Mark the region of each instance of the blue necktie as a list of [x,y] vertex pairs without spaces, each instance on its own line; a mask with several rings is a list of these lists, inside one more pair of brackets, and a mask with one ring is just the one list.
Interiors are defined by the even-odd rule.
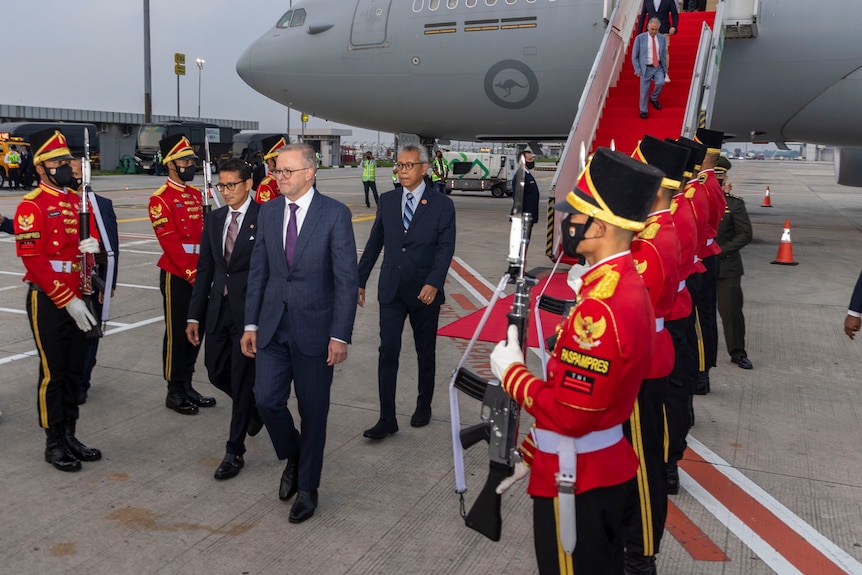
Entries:
[[295,203],[290,203],[289,207],[291,211],[287,227],[285,241],[285,259],[289,269],[292,265],[297,239],[297,229],[296,212],[299,206]]
[[405,232],[408,230],[413,217],[414,213],[413,203],[414,197],[412,193],[408,192],[406,195],[406,199],[403,217],[402,219]]

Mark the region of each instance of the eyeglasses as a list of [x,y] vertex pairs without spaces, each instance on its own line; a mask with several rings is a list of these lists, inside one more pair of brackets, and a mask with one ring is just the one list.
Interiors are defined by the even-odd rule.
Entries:
[[271,174],[276,178],[282,177],[287,178],[292,177],[293,174],[297,172],[307,170],[312,168],[306,166],[305,168],[293,169],[277,169],[271,170]]
[[235,182],[229,182],[221,183],[214,185],[219,192],[223,192],[225,189],[229,191],[234,191],[238,185],[242,183],[242,181]]
[[409,171],[413,169],[416,165],[420,165],[426,162],[421,162],[417,164],[412,162],[400,163],[401,162],[395,164],[396,170],[403,171]]

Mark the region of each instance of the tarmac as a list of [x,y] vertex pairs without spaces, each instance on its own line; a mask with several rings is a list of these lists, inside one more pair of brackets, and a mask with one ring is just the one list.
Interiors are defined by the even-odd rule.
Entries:
[[[439,338],[437,384],[431,425],[417,430],[408,425],[415,399],[416,368],[408,329],[401,365],[398,405],[401,431],[378,443],[361,437],[377,419],[377,279],[372,275],[366,307],[358,310],[349,359],[336,368],[319,507],[313,518],[297,526],[288,522],[289,505],[276,497],[281,470],[266,432],[247,440],[246,466],[236,478],[216,482],[212,474],[223,457],[231,402],[207,382],[201,353],[194,387],[218,398],[218,405],[189,417],[164,408],[165,384],[161,374],[162,306],[156,262],[161,252],[147,217],[147,199],[163,180],[150,176],[95,177],[93,188],[113,200],[120,223],[120,276],[108,332],[102,341],[88,401],[82,406],[77,435],[87,444],[101,449],[105,457],[75,473],[59,473],[43,460],[44,435],[36,419],[37,356],[24,309],[23,269],[10,236],[0,236],[0,495],[0,574],[380,574],[535,574],[530,502],[523,481],[503,496],[503,539],[495,543],[464,526],[454,482],[447,386],[466,344],[463,340]],[[682,489],[672,502],[657,567],[660,575],[725,575],[862,573],[862,430],[861,341],[850,341],[842,332],[847,303],[860,269],[862,196],[857,189],[837,186],[830,163],[734,160],[729,177],[747,204],[755,239],[743,252],[747,349],[755,368],[747,372],[730,363],[720,334],[718,366],[711,371],[712,393],[695,398],[696,423],[682,468]],[[509,200],[454,193],[459,237],[440,325],[481,309],[506,269]],[[364,206],[359,170],[346,168],[320,171],[318,188],[351,207],[358,248],[367,240],[375,211]],[[466,452],[468,507],[487,474],[487,451],[478,445]],[[786,219],[790,219],[795,266],[772,265]],[[462,395],[460,419],[464,425],[479,422],[479,403]],[[479,343],[467,364],[486,373],[491,344]],[[11,217],[22,193],[0,191],[0,213]],[[550,267],[540,240],[529,249],[529,268]],[[548,191],[554,173],[536,172],[541,191]],[[773,208],[759,207],[769,184]]]

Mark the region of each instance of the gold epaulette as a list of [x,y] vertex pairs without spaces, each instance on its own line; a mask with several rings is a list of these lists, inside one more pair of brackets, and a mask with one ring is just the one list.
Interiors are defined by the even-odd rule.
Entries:
[[737,195],[731,193],[725,192],[725,196],[739,200],[743,202],[745,201],[744,198],[741,197]]
[[662,225],[655,221],[654,222],[648,223],[642,231],[637,234],[637,238],[645,240],[652,240],[656,237]]
[[159,196],[168,188],[167,184],[163,184],[156,192],[154,192],[153,196]]
[[196,187],[191,185],[187,185],[186,187],[191,189],[195,191],[200,191],[200,189]]
[[698,181],[700,184],[704,184],[708,176],[708,174],[706,173],[700,173],[698,176]]
[[588,274],[584,279],[584,285],[588,285],[597,279],[599,280],[596,286],[589,290],[588,296],[597,299],[606,299],[611,297],[614,293],[620,278],[619,272],[615,271],[614,266],[606,263],[596,270]]
[[42,190],[41,187],[37,187],[28,193],[24,195],[22,199],[25,200],[33,200],[38,197]]

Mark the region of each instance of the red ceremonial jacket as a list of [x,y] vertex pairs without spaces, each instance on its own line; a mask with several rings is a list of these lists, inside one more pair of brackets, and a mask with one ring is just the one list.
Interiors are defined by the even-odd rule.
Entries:
[[156,265],[167,272],[185,279],[193,284],[195,278],[203,226],[203,217],[202,198],[200,190],[192,186],[180,184],[168,179],[164,185],[151,196],[149,203],[149,215],[157,237],[163,250],[163,254]]
[[262,204],[272,200],[278,197],[280,193],[277,183],[272,175],[267,175],[258,186],[254,199],[258,204]]

